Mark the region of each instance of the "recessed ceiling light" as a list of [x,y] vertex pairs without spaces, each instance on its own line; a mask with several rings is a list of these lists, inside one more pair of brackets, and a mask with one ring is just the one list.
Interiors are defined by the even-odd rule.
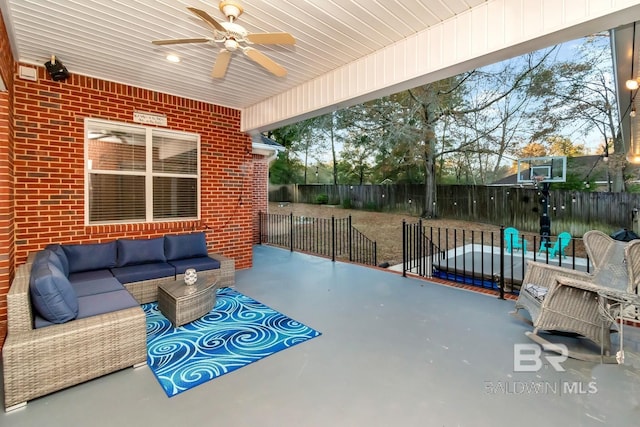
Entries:
[[174,54],[170,54],[166,56],[166,59],[171,62],[177,63],[181,61],[180,57]]

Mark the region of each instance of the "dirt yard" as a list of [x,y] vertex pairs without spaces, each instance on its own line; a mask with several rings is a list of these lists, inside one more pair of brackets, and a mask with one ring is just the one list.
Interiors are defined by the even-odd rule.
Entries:
[[[269,212],[273,214],[287,214],[292,213],[296,216],[323,218],[330,218],[334,216],[339,219],[352,215],[352,225],[366,236],[377,242],[377,258],[379,263],[387,262],[391,265],[402,263],[402,221],[405,220],[409,223],[415,223],[419,218],[410,215],[398,213],[385,213],[346,209],[334,206],[307,204],[288,204],[282,207],[277,203],[269,203]],[[480,231],[499,233],[500,227],[495,225],[444,219],[435,219],[431,220],[423,219],[423,225],[442,229],[443,234],[445,229],[449,229],[450,238],[453,243],[453,228],[458,230],[457,238],[458,244],[462,243],[461,231],[466,229],[466,239],[469,243],[472,229],[479,235]]]

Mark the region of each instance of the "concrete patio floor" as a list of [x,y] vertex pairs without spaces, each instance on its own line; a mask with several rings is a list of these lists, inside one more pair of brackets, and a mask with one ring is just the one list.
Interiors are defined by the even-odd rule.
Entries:
[[[29,402],[26,408],[0,415],[1,426],[187,426],[206,425],[235,426],[520,426],[636,426],[640,417],[640,360],[637,356],[638,328],[625,327],[626,365],[603,365],[568,359],[560,364],[564,371],[556,371],[546,357],[553,354],[542,352],[539,371],[516,372],[514,345],[533,345],[524,333],[531,327],[508,314],[515,302],[375,269],[344,263],[259,245],[254,250],[254,268],[237,272],[236,289],[321,332],[320,336],[168,399],[149,368],[127,369]],[[562,341],[574,346],[575,339],[564,337]]]

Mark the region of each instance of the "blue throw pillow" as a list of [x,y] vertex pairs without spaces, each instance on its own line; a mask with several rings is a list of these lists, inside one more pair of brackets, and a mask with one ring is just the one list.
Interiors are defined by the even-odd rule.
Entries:
[[114,268],[116,265],[116,241],[106,243],[88,244],[66,245],[61,245],[67,257],[69,265],[69,273]]
[[39,252],[33,264],[30,279],[30,295],[33,306],[40,316],[50,322],[55,323],[64,323],[77,317],[79,308],[76,294],[68,279],[64,274],[56,265],[56,261],[51,259],[56,256],[52,251],[47,250]]
[[60,262],[62,272],[68,277],[69,275],[69,263],[66,255],[64,251],[61,246],[62,245],[56,244],[50,244],[44,248],[53,252],[58,258]]
[[167,260],[172,260],[189,258],[207,256],[208,254],[204,232],[197,232],[195,233],[176,235],[165,235],[164,240],[165,255]]
[[164,237],[149,239],[121,239],[117,240],[117,267],[121,267],[130,265],[159,262],[165,262],[166,258],[164,252]]

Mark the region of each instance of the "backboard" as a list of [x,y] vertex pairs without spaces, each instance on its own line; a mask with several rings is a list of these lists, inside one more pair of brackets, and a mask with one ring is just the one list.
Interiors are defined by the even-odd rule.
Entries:
[[566,156],[549,156],[545,157],[534,157],[517,159],[517,182],[529,184],[543,182],[550,183],[566,181]]

